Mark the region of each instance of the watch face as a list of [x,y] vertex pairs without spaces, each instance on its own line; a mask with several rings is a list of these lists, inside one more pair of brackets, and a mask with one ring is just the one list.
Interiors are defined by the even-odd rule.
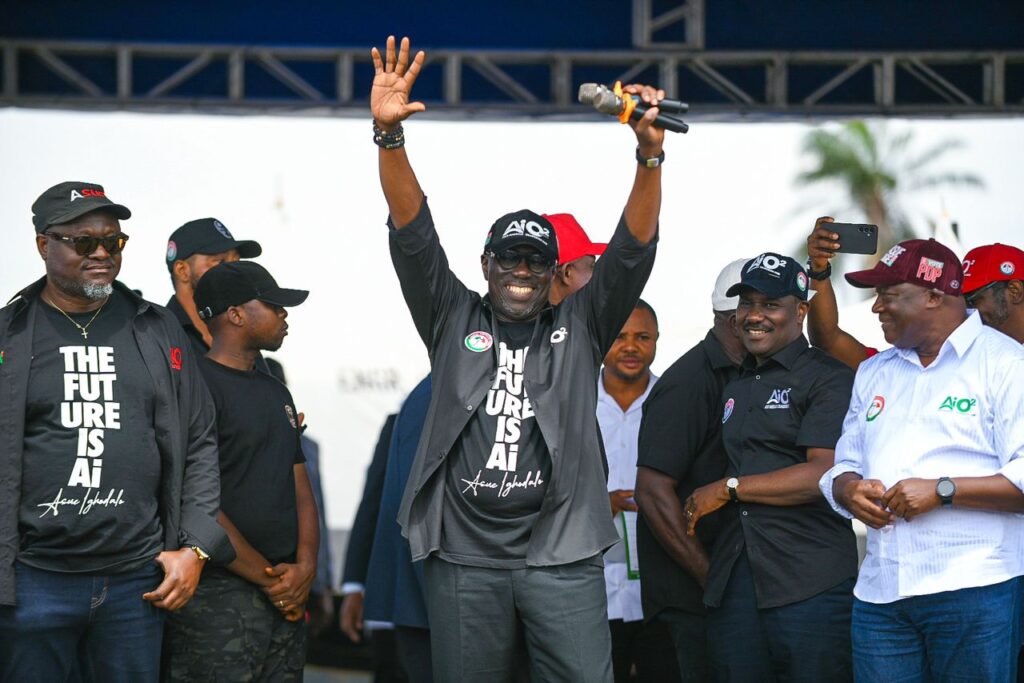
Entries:
[[949,498],[955,494],[956,487],[952,481],[947,479],[942,479],[937,485],[937,492],[940,497]]
[[738,485],[738,480],[736,477],[732,477],[728,479],[727,478],[726,487],[735,489]]

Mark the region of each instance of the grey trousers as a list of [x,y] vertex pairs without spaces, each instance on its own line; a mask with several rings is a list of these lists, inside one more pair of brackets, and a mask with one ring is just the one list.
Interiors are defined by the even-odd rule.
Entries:
[[[454,564],[432,556],[425,561],[426,597],[431,636],[434,679],[437,683],[474,682],[488,683],[515,682],[527,664],[532,683],[612,683],[611,646],[603,568],[587,560],[567,565],[518,569],[493,569]],[[518,641],[525,641],[528,663],[516,660],[523,654]]]

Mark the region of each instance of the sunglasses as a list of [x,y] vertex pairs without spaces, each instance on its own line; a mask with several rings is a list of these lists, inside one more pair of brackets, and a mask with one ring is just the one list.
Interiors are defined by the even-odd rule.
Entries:
[[536,252],[522,253],[509,249],[499,253],[489,252],[490,256],[495,259],[499,267],[503,270],[510,271],[515,269],[521,261],[525,260],[530,271],[536,274],[541,274],[552,268],[556,264],[553,260],[543,254]]
[[974,308],[974,305],[979,296],[987,290],[991,290],[995,292],[1007,285],[1006,281],[994,281],[964,296],[965,301],[968,306]]
[[100,244],[109,255],[116,255],[123,250],[129,238],[128,234],[120,233],[105,237],[79,236],[68,236],[46,231],[45,236],[70,244],[77,254],[81,256],[87,256],[95,252]]

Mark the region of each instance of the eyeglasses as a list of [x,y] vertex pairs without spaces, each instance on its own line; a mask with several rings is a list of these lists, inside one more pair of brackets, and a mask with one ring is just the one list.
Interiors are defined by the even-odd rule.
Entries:
[[529,269],[536,274],[541,274],[550,269],[555,265],[554,261],[541,253],[535,252],[523,253],[508,249],[499,253],[489,252],[489,255],[496,260],[499,267],[503,270],[510,271],[515,269],[521,261],[525,260]]
[[965,302],[969,307],[973,308],[976,301],[983,292],[991,289],[994,293],[1006,285],[1006,281],[994,281],[968,294],[964,295]]
[[115,255],[123,250],[129,238],[124,232],[105,237],[81,236],[69,236],[47,231],[45,236],[64,242],[69,243],[78,255],[85,256],[93,254],[101,244],[108,254]]

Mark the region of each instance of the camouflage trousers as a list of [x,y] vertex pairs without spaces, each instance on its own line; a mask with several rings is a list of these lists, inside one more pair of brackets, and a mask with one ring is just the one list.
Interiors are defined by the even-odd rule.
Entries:
[[237,576],[219,568],[207,567],[194,596],[183,609],[170,615],[165,625],[162,662],[162,681],[201,681],[222,683],[301,681],[305,659],[306,627],[304,621],[288,622],[270,602],[260,588]]

